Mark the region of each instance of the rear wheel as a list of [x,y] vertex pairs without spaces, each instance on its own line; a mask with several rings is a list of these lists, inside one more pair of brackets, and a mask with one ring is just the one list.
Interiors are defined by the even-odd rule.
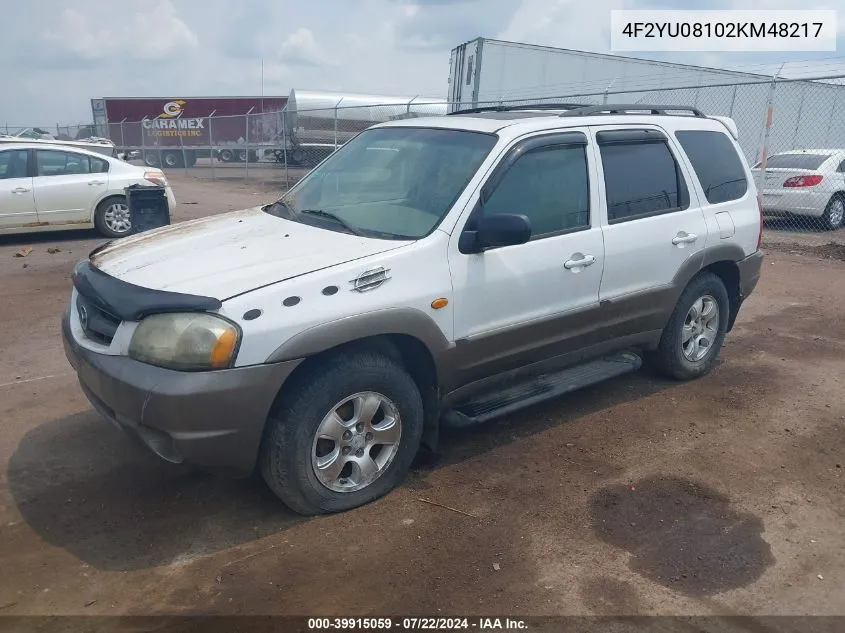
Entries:
[[105,236],[111,238],[116,238],[123,237],[131,233],[132,228],[129,213],[129,209],[126,198],[122,196],[115,196],[104,200],[99,204],[95,212],[95,225],[98,231]]
[[233,162],[235,159],[235,154],[233,150],[229,149],[221,149],[218,154],[219,159],[223,162]]
[[290,392],[283,396],[271,414],[259,461],[263,477],[275,494],[298,514],[309,515],[342,511],[368,503],[386,494],[403,480],[419,447],[423,425],[423,407],[419,389],[401,365],[381,355],[369,352],[336,357],[321,365],[296,382]]
[[146,166],[153,167],[159,167],[159,157],[158,152],[151,151],[149,152],[145,152],[143,156],[143,161]]
[[728,293],[721,279],[713,273],[703,272],[693,279],[681,295],[671,316],[663,331],[658,348],[650,359],[658,370],[669,377],[681,380],[688,380],[705,375],[714,367],[725,336],[730,312]]
[[841,194],[835,194],[828,203],[826,208],[822,217],[826,230],[835,230],[841,228],[845,222],[845,197]]

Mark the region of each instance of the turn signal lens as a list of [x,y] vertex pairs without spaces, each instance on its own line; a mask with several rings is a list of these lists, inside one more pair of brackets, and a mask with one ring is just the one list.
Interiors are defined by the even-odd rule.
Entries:
[[229,328],[219,334],[217,342],[211,352],[209,365],[215,369],[228,368],[234,356],[238,341],[238,336],[234,328]]
[[434,309],[440,309],[448,305],[448,299],[444,298],[439,298],[432,301],[431,306]]

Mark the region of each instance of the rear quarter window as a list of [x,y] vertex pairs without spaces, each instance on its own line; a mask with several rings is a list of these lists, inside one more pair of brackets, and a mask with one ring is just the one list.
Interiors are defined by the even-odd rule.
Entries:
[[700,130],[677,131],[675,135],[689,159],[704,191],[707,200],[711,205],[743,198],[748,189],[748,185],[744,166],[733,144],[723,132]]

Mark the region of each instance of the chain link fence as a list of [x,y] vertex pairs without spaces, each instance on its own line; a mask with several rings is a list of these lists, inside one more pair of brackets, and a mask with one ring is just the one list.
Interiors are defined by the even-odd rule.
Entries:
[[[480,104],[487,107],[559,103],[576,104],[655,104],[697,107],[707,115],[730,116],[737,124],[740,145],[752,169],[766,220],[764,236],[766,244],[800,248],[805,245],[845,244],[845,76],[827,76],[808,79],[763,79],[730,84],[684,86],[634,91],[630,89],[562,94],[554,97],[502,101]],[[255,113],[233,116],[215,116],[186,120],[175,118],[113,123],[104,126],[82,125],[39,128],[57,138],[107,137],[132,161],[214,179],[258,179],[284,191],[343,144],[374,123],[445,113],[454,109],[450,104],[417,102],[404,104],[344,107],[341,100],[332,108]],[[7,133],[14,134],[22,130],[7,127]]]

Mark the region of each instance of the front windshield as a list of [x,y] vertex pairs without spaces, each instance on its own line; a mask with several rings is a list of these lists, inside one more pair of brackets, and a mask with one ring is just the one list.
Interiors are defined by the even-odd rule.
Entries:
[[418,239],[428,234],[438,225],[497,141],[496,135],[456,130],[406,127],[368,129],[347,143],[284,195],[278,204],[266,208],[268,212],[330,229],[389,239]]

